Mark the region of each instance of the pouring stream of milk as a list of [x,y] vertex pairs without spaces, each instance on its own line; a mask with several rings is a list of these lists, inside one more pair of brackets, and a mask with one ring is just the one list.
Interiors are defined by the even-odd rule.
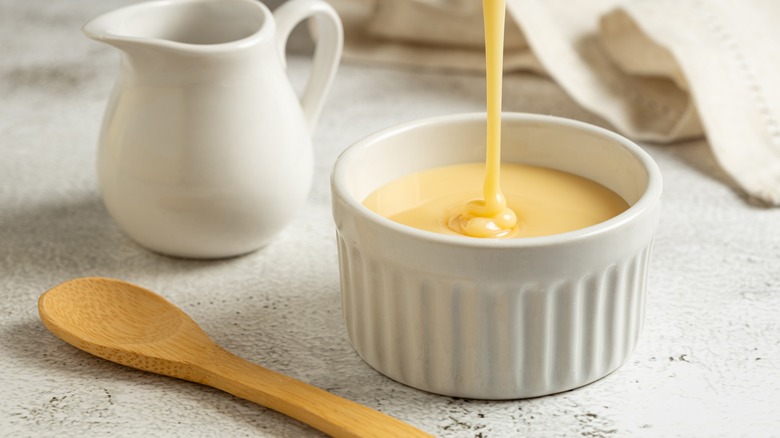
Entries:
[[509,237],[517,232],[518,219],[514,211],[508,207],[500,186],[501,150],[501,125],[503,58],[505,18],[506,5],[504,0],[483,0],[485,31],[487,98],[487,121],[485,177],[483,189],[484,199],[469,202],[449,220],[449,227],[458,233],[473,237]]

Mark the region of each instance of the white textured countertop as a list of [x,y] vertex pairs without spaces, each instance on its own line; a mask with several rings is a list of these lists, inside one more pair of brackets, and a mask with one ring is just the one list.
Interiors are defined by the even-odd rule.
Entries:
[[[74,277],[99,275],[125,279],[159,292],[189,313],[219,344],[242,357],[399,418],[438,436],[476,437],[519,436],[780,436],[780,209],[770,210],[748,205],[732,188],[703,141],[669,146],[646,146],[665,176],[664,215],[657,236],[650,272],[646,323],[636,351],[621,369],[592,385],[566,393],[529,400],[494,402],[455,399],[421,392],[391,381],[364,364],[348,344],[341,318],[335,235],[330,213],[329,171],[337,155],[349,144],[372,131],[413,118],[482,110],[485,84],[479,76],[343,65],[315,136],[316,175],[306,211],[265,249],[243,257],[209,262],[174,259],[150,253],[123,235],[107,214],[97,192],[95,170],[96,139],[103,110],[117,67],[117,54],[79,34],[82,22],[128,1],[83,0],[65,2],[0,0],[0,436],[318,436],[317,432],[282,415],[209,388],[126,368],[83,353],[51,335],[39,321],[35,301],[44,290]],[[505,110],[563,115],[600,124],[568,99],[555,84],[538,76],[515,74],[507,77]],[[308,59],[293,57],[289,70],[299,89],[308,69]]]

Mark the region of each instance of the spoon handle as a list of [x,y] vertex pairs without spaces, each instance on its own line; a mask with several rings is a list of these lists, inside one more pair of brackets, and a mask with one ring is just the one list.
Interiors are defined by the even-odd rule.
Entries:
[[416,437],[429,437],[432,436],[406,423],[365,406],[337,396],[316,387],[249,362],[220,348],[215,354],[211,355],[207,363],[200,365],[206,372],[202,383],[277,411],[294,418],[334,437],[386,437],[393,436]]

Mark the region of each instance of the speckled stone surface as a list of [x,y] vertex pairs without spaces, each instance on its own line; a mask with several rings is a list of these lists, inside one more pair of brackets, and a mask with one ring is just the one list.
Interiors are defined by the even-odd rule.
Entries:
[[[592,385],[566,393],[529,400],[497,402],[465,400],[428,394],[391,381],[365,365],[348,344],[340,312],[339,280],[333,224],[330,213],[329,172],[336,157],[346,146],[374,130],[416,118],[482,109],[484,82],[477,76],[344,65],[315,136],[316,166],[314,185],[306,210],[265,249],[243,257],[209,262],[174,259],[150,253],[126,237],[110,219],[98,196],[95,173],[95,146],[102,112],[117,68],[117,53],[81,36],[79,26],[89,18],[127,2],[86,0],[64,2],[0,0],[0,426],[1,436],[319,436],[317,432],[282,415],[209,388],[125,368],[88,355],[55,338],[38,321],[36,298],[50,287],[74,277],[98,275],[125,279],[159,292],[189,313],[217,342],[238,355],[402,419],[440,437],[543,436],[752,437],[780,435],[780,212],[747,204],[716,165],[704,140],[669,146],[645,145],[665,176],[665,206],[650,271],[646,322],[638,347],[625,366]],[[513,74],[505,80],[506,109],[560,115],[602,124],[572,103],[553,82],[533,75]],[[299,89],[310,65],[305,57],[292,57],[289,72]]]

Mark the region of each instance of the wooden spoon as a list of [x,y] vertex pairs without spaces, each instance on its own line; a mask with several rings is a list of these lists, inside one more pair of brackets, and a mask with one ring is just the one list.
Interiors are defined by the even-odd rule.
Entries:
[[333,436],[344,437],[430,436],[406,423],[292,378],[251,363],[222,349],[182,310],[155,293],[127,282],[105,278],[79,278],[56,286],[42,295],[38,304],[39,314],[45,326],[55,335],[74,346],[99,357],[134,368],[208,385],[283,413]]

